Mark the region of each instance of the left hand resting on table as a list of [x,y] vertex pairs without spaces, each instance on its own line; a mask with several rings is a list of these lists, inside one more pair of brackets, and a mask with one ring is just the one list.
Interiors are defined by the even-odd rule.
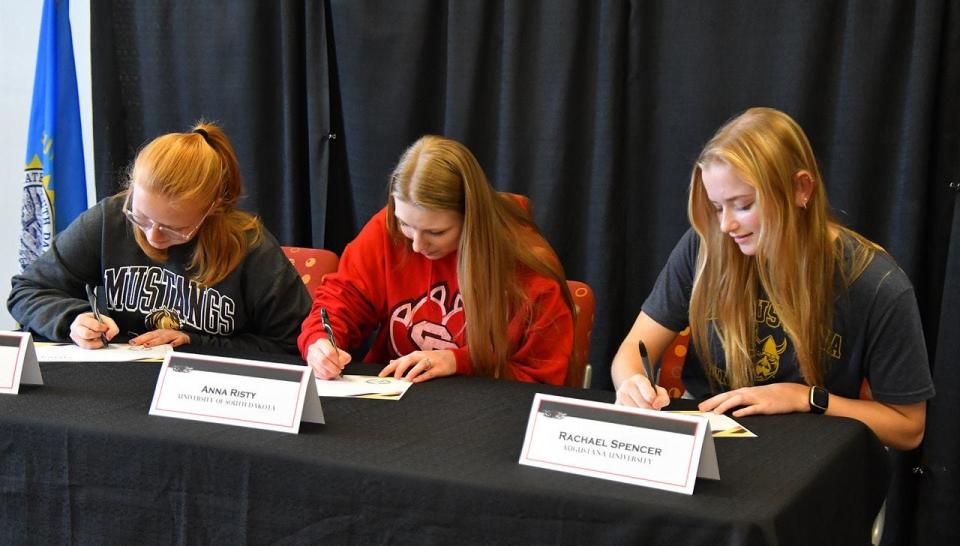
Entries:
[[700,411],[722,414],[734,408],[742,407],[731,414],[735,417],[762,414],[778,414],[804,412],[809,412],[808,394],[810,388],[806,385],[794,383],[774,383],[766,385],[742,388],[718,394],[700,403],[698,407]]
[[437,350],[433,351],[416,351],[391,361],[379,374],[381,378],[392,374],[397,379],[403,377],[411,382],[417,383],[440,377],[453,375],[456,371],[456,360],[453,352],[449,350]]
[[169,343],[173,347],[191,343],[189,335],[179,330],[169,329],[159,329],[145,333],[134,338],[129,341],[129,345],[141,346],[147,348]]

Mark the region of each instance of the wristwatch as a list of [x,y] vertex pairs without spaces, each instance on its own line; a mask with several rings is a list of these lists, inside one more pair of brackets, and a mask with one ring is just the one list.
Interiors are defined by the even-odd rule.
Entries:
[[809,404],[811,413],[822,414],[826,412],[829,404],[829,393],[825,388],[818,386],[811,386],[809,393]]

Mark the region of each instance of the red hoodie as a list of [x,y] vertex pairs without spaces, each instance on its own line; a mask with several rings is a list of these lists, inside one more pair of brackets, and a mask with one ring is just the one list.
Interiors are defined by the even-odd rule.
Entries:
[[[437,260],[431,260],[394,241],[387,231],[385,207],[374,216],[344,251],[337,272],[327,275],[315,292],[312,310],[303,323],[298,344],[304,359],[310,346],[318,339],[326,337],[320,319],[320,307],[326,307],[338,344],[344,349],[358,347],[379,324],[380,329],[364,361],[383,363],[418,350],[449,349],[455,353],[458,374],[472,375],[474,370],[466,343],[465,316],[457,276],[457,251]],[[519,281],[530,301],[511,317],[507,332],[514,351],[508,360],[513,375],[517,380],[563,385],[573,342],[573,318],[557,282],[522,267]]]

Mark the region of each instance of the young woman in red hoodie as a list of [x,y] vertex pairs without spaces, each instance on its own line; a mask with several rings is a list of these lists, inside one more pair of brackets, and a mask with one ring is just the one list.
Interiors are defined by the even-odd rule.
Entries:
[[[379,375],[401,377],[417,382],[455,374],[474,375],[563,385],[573,352],[574,307],[558,257],[533,223],[524,198],[493,190],[474,155],[458,141],[436,136],[424,136],[405,151],[391,177],[387,206],[376,214],[343,252],[338,271],[327,276],[314,295],[314,306],[303,324],[299,342],[300,351],[319,379],[336,378],[351,358],[347,350],[357,347],[380,327],[365,361],[388,364]],[[325,308],[334,337],[332,344],[324,329],[321,313]]]

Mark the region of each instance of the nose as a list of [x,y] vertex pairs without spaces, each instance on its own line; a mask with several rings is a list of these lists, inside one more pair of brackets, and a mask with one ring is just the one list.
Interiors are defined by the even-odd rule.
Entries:
[[415,232],[412,239],[412,248],[414,252],[420,253],[424,251],[426,247],[423,235]]
[[145,230],[146,238],[151,245],[156,246],[164,244],[168,242],[168,237],[155,226]]
[[729,208],[724,208],[720,215],[720,226],[721,232],[726,233],[733,233],[739,225],[733,218],[732,213]]

